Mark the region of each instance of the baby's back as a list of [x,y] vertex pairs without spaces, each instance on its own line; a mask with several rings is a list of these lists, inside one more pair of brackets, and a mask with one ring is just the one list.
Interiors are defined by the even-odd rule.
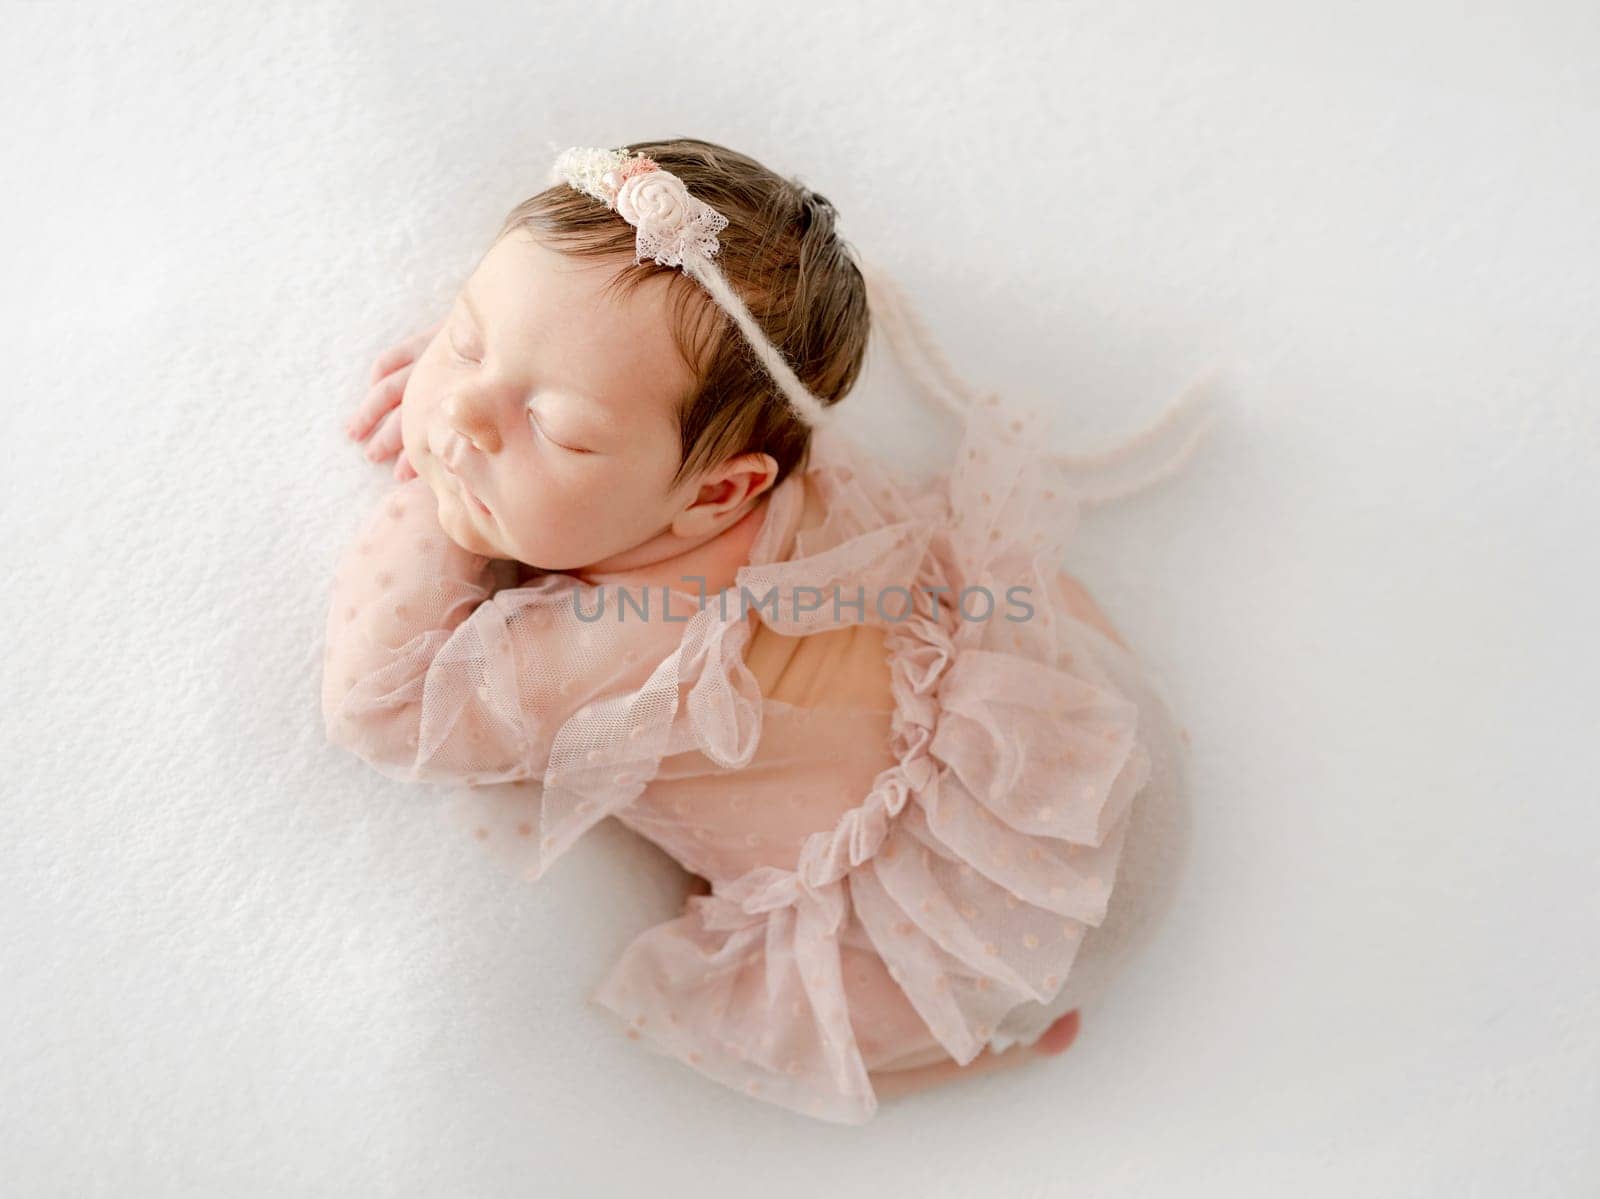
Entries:
[[[752,608],[752,632],[743,657],[763,697],[762,735],[752,762],[738,770],[726,770],[697,750],[666,756],[648,788],[623,817],[623,822],[669,851],[691,871],[715,879],[732,879],[761,864],[792,868],[808,835],[834,827],[845,812],[861,805],[876,776],[894,764],[889,735],[894,704],[884,629],[859,624],[798,636],[776,631]],[[797,533],[821,524],[825,516],[810,480],[804,482],[805,503],[783,542],[779,561],[789,556]],[[730,577],[707,580],[711,589],[734,584]]]
[[[858,623],[802,636],[780,633],[761,620],[759,607],[745,659],[764,696],[801,708],[844,707],[890,712],[894,709],[884,628]],[[803,492],[805,499],[796,527],[788,533],[778,560],[788,558],[797,534],[819,526],[825,516],[811,480],[805,479]]]

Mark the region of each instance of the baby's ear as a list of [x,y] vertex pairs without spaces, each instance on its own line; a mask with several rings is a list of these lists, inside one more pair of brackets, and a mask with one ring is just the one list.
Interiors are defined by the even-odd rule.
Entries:
[[762,491],[773,491],[773,480],[778,478],[778,460],[768,453],[763,453],[762,459],[766,464],[766,482],[762,484]]
[[771,489],[777,470],[776,460],[764,453],[735,455],[702,475],[696,487],[695,499],[676,517],[672,528],[680,536],[697,536],[713,528],[730,514],[746,506]]
[[777,461],[770,455],[763,452],[751,452],[732,457],[723,463],[718,472],[723,478],[731,479],[739,486],[740,502],[756,497],[771,487],[777,472]]
[[736,509],[769,489],[776,475],[777,465],[773,456],[760,452],[732,456],[704,476],[696,500],[697,504],[710,502],[723,511]]

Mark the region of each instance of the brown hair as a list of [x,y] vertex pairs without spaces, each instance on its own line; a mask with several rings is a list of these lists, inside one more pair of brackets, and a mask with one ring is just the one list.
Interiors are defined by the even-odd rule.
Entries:
[[[620,149],[644,154],[681,179],[691,194],[728,218],[714,260],[755,320],[813,395],[830,407],[847,395],[860,374],[870,329],[865,282],[851,248],[836,232],[836,210],[826,198],[735,151],[696,138],[635,142]],[[694,474],[742,453],[769,453],[778,465],[772,487],[807,462],[811,429],[795,415],[729,315],[684,271],[649,260],[634,265],[635,228],[593,198],[560,182],[520,203],[508,214],[495,240],[521,229],[553,249],[581,258],[618,258],[626,261],[605,290],[628,294],[649,278],[667,271],[677,346],[698,382],[677,408],[682,461],[668,489]]]

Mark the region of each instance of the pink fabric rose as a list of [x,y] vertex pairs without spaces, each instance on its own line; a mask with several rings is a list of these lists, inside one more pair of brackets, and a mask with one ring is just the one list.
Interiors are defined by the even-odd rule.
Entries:
[[633,175],[626,179],[617,194],[616,209],[629,223],[656,236],[666,236],[692,219],[691,198],[686,187],[679,178],[667,172],[651,171]]
[[686,186],[677,176],[660,169],[648,169],[629,175],[616,194],[615,210],[637,229],[636,258],[653,257],[663,265],[676,266],[681,264],[684,252],[692,246],[708,256],[716,253],[718,246],[715,234],[727,225],[727,219],[690,195]]

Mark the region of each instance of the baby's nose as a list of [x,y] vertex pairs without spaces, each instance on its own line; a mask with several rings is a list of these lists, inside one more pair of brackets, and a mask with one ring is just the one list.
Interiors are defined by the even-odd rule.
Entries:
[[492,454],[499,450],[501,441],[491,407],[484,403],[453,396],[445,401],[446,414],[453,428],[482,452]]

